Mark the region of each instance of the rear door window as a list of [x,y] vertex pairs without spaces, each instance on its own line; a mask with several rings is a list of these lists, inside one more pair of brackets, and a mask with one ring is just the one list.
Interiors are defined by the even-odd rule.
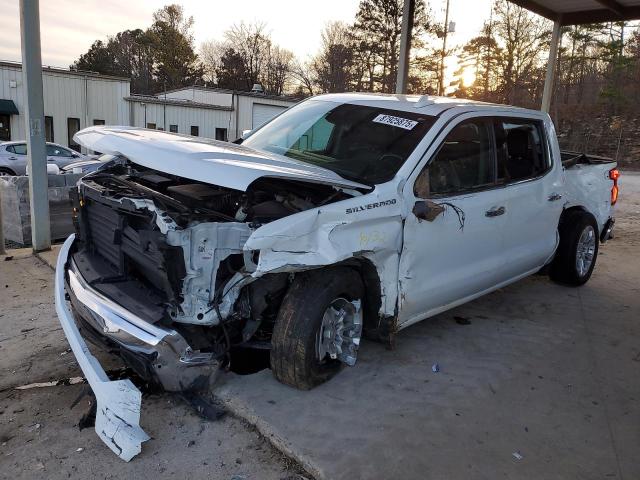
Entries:
[[542,123],[534,120],[510,119],[498,119],[495,123],[496,146],[498,158],[498,178],[503,183],[512,183],[534,178],[541,176],[549,170],[551,165],[546,151]]
[[7,147],[7,151],[19,155],[26,155],[27,153],[27,145],[25,144],[17,144]]

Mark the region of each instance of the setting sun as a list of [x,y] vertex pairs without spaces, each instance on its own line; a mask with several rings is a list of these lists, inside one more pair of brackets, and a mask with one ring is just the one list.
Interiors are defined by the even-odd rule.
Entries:
[[470,66],[468,66],[463,69],[461,76],[461,80],[464,87],[470,87],[475,82],[476,76],[475,68]]

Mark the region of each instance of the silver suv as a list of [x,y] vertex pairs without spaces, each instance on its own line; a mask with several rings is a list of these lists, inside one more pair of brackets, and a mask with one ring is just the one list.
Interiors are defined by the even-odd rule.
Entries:
[[[26,175],[27,157],[27,147],[26,142],[5,142],[0,144],[0,176],[22,175]],[[55,164],[60,168],[81,160],[88,160],[89,157],[57,144],[47,142],[46,146],[47,152],[47,161]]]

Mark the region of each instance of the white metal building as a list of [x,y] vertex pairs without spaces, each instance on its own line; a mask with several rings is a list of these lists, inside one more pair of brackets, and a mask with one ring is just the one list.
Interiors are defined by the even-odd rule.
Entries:
[[[90,125],[107,124],[129,125],[129,105],[124,99],[130,95],[130,82],[128,78],[114,77],[47,67],[43,67],[43,87],[46,140],[79,149],[72,139],[75,132]],[[20,63],[0,62],[0,140],[25,140],[24,93],[22,71]]]
[[[254,93],[202,87],[188,87],[152,96],[130,95],[130,79],[83,72],[76,72],[57,68],[43,67],[43,85],[46,140],[80,150],[72,138],[76,131],[91,125],[126,125],[144,127],[224,140],[236,140],[243,132],[257,127],[297,102],[297,99]],[[0,141],[25,139],[24,92],[21,65],[17,63],[0,61]]]
[[141,96],[132,96],[125,99],[132,104],[133,126],[163,129],[169,131],[224,140],[234,140],[242,135],[242,131],[256,128],[296,103],[298,100],[287,97],[268,95],[258,93],[194,86],[160,93],[153,97]]

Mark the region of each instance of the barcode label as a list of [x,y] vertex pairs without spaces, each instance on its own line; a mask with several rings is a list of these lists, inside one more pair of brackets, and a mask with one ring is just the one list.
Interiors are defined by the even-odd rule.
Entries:
[[380,114],[374,118],[373,122],[389,125],[409,130],[413,129],[419,122],[399,117],[384,114]]

